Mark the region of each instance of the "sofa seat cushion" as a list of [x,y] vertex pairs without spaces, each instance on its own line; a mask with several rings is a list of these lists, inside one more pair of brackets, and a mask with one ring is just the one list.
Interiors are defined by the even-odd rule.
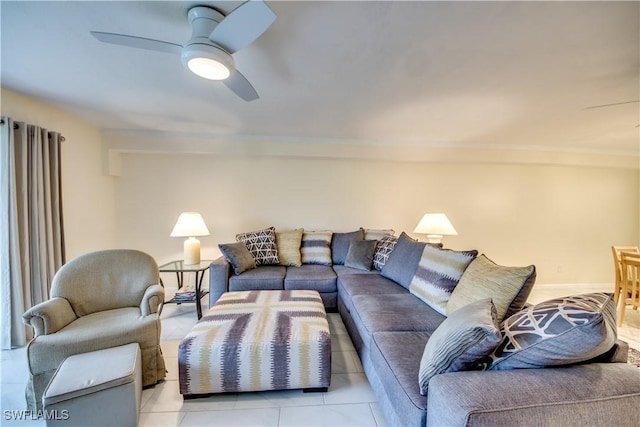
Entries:
[[336,292],[336,284],[337,276],[331,266],[321,265],[306,264],[299,267],[288,267],[284,281],[284,289],[289,290],[316,290],[321,293]]
[[346,274],[338,278],[338,291],[347,310],[350,312],[353,306],[352,301],[353,296],[358,295],[376,295],[399,294],[406,294],[410,293],[405,288],[386,278],[379,275],[363,274]]
[[344,275],[362,274],[363,275],[380,275],[379,271],[373,269],[368,271],[349,267],[342,265],[333,265],[333,269],[339,278]]
[[[378,295],[355,295],[352,299],[353,308],[351,313],[356,319],[356,325],[363,341],[364,346],[368,348],[372,333],[386,331],[421,331],[432,332],[444,321],[445,317],[431,309],[417,298],[409,293],[403,294],[392,294],[386,295],[382,298]],[[421,357],[424,348],[419,351]],[[417,376],[413,378],[417,385]]]
[[381,382],[384,386],[384,390],[374,390],[378,392],[385,393],[390,400],[396,403],[395,409],[397,417],[402,421],[402,425],[425,425],[427,404],[427,396],[421,396],[418,381],[418,374],[423,350],[431,334],[430,332],[380,332],[373,334],[371,345],[371,366],[376,372]]
[[229,291],[264,290],[280,290],[284,289],[284,280],[286,273],[286,267],[282,266],[260,266],[258,268],[246,271],[242,274],[229,277]]
[[[160,323],[157,315],[142,316],[139,307],[124,307],[95,313],[83,316],[72,322],[54,334],[42,335],[38,336],[29,343],[27,352],[30,371],[33,375],[57,369],[60,361],[71,355],[109,348],[137,342],[142,350],[158,346],[158,336],[160,332]],[[157,323],[157,327],[151,326]]]

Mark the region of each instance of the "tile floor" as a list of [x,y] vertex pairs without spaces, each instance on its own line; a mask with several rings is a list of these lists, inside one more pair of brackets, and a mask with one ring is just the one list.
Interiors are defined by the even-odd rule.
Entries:
[[[168,371],[166,381],[143,391],[139,426],[386,426],[385,422],[339,314],[329,313],[329,320],[332,336],[332,381],[328,393],[303,393],[299,391],[288,391],[230,394],[187,401],[183,401],[178,389],[177,372],[177,347],[180,340],[196,321],[195,310],[193,304],[174,305],[166,305],[162,313],[163,325],[161,340]],[[24,389],[27,377],[24,348],[1,352],[0,411],[0,426],[43,426],[44,422],[40,420],[28,420],[18,421],[6,419],[5,410],[24,409]],[[598,291],[608,291],[609,285],[540,285],[535,287],[529,301],[535,303],[559,296]],[[624,325],[618,329],[620,338],[630,343],[633,348],[640,349],[640,311],[627,309]]]

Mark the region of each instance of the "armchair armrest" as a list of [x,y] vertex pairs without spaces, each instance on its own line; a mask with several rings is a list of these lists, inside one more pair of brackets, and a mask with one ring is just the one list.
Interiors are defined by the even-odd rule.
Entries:
[[144,294],[140,305],[141,315],[146,316],[158,312],[160,304],[164,302],[164,288],[159,284],[154,284],[149,286],[146,290]]
[[57,297],[51,299],[38,304],[26,311],[23,315],[23,323],[30,326],[34,329],[35,336],[53,334],[77,319],[77,317],[68,300]]
[[635,416],[637,422],[637,409],[640,405],[640,385],[638,368],[628,363],[589,363],[587,364],[553,368],[455,372],[437,375],[430,380],[428,387],[427,426],[519,425],[524,426],[559,425],[573,424],[587,426],[637,424],[630,420]]
[[209,271],[209,307],[213,306],[214,304],[224,292],[228,291],[229,277],[231,273],[231,266],[222,255],[211,263]]

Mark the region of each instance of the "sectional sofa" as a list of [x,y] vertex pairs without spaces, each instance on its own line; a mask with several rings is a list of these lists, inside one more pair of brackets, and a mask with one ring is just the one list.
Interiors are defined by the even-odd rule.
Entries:
[[[319,291],[328,310],[339,312],[361,359],[363,368],[389,425],[417,426],[474,425],[575,425],[588,426],[640,424],[640,369],[627,363],[628,345],[616,338],[614,302],[609,294],[577,295],[533,306],[525,304],[535,280],[535,267],[502,267],[474,251],[454,251],[416,241],[405,234],[395,237],[392,230],[358,230],[348,233],[298,231],[289,248],[285,243],[289,236],[282,236],[282,242],[273,246],[263,234],[275,235],[275,229],[266,229],[259,232],[237,235],[239,242],[220,246],[224,255],[210,265],[210,306],[226,291],[270,289],[314,289]],[[265,242],[281,255],[265,254]],[[262,264],[268,257],[281,263],[286,265]]]

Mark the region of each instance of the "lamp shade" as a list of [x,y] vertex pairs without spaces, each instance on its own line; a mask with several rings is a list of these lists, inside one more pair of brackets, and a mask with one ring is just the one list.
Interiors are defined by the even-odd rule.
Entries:
[[426,213],[415,228],[413,232],[419,234],[427,234],[428,236],[432,236],[436,238],[441,238],[446,235],[457,235],[457,232],[447,217],[444,213]]
[[187,237],[204,236],[211,235],[201,215],[195,212],[182,212],[180,215],[170,235],[172,237]]

